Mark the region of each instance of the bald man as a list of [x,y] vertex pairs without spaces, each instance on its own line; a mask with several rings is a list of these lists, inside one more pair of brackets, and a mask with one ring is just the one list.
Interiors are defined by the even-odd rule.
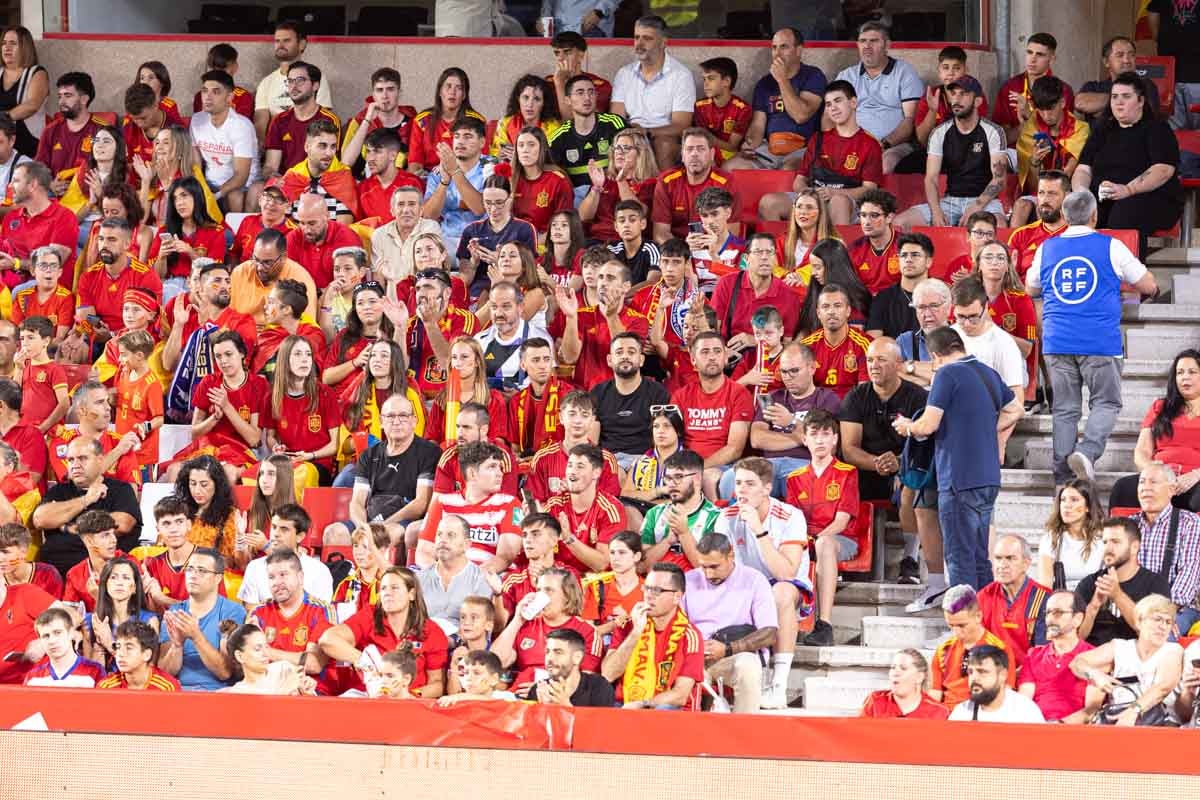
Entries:
[[[898,415],[910,418],[925,408],[927,394],[924,389],[900,377],[903,359],[898,343],[888,337],[881,337],[872,342],[867,351],[868,381],[858,384],[844,399],[839,414],[843,459],[859,469],[860,498],[864,500],[891,500],[898,482],[899,460],[906,440],[892,429],[891,421]],[[930,589],[939,591],[945,587],[942,559],[941,535],[936,512],[936,489],[922,492],[919,498],[912,489],[902,488],[901,493],[900,520],[905,542],[899,581],[910,584],[919,583],[918,544],[922,545],[929,574]]]
[[295,216],[298,227],[287,234],[287,254],[310,274],[318,290],[324,290],[333,279],[333,253],[341,247],[363,247],[359,236],[346,225],[330,218],[330,211],[324,196],[311,192],[307,192],[298,198]]

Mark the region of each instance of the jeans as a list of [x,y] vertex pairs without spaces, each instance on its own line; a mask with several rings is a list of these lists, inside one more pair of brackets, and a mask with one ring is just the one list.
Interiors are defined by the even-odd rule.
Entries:
[[[1200,128],[1200,115],[1190,112],[1189,106],[1200,102],[1200,83],[1190,83],[1176,82],[1174,89],[1175,96],[1173,110],[1169,122],[1173,129],[1191,129]],[[1166,97],[1159,100],[1165,101]]]
[[962,490],[938,489],[938,516],[942,531],[948,585],[968,584],[978,590],[992,581],[992,572],[988,551],[988,536],[995,503],[999,490],[997,485]]
[[[1066,355],[1046,354],[1045,359],[1050,376],[1053,399],[1052,403],[1054,478],[1057,485],[1073,476],[1065,461],[1072,452],[1078,451],[1095,463],[1104,452],[1107,441],[1122,408],[1121,385],[1122,359],[1111,356]],[[1082,411],[1082,389],[1086,384],[1089,394],[1089,413],[1082,437],[1078,442],[1077,430]]]
[[[809,460],[795,457],[768,458],[774,468],[774,475],[771,495],[779,499],[786,499],[786,488],[787,476],[792,472],[810,464]],[[733,495],[735,471],[729,468],[721,477],[718,488],[720,499],[731,499]]]
[[336,488],[352,488],[356,478],[356,465],[352,463],[343,468],[335,477],[332,484]]

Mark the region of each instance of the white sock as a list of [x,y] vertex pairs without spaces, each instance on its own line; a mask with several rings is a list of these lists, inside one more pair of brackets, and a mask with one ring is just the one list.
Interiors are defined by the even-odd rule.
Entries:
[[929,573],[927,579],[927,591],[932,590],[944,590],[947,586],[944,573]]
[[793,653],[774,654],[773,661],[772,689],[786,690],[789,675],[793,659]]
[[903,558],[910,558],[916,561],[919,551],[919,539],[917,534],[906,532],[902,534],[904,542],[903,553]]

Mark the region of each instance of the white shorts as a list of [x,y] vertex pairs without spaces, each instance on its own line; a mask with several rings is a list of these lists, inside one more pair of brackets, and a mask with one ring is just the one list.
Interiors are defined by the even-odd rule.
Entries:
[[[973,204],[977,197],[963,197],[943,196],[939,203],[941,210],[949,226],[958,226],[963,219],[966,208]],[[922,204],[912,208],[921,212],[926,225],[931,225],[933,220],[929,204]],[[983,210],[999,215],[1003,215],[1003,207],[998,199],[993,199]]]

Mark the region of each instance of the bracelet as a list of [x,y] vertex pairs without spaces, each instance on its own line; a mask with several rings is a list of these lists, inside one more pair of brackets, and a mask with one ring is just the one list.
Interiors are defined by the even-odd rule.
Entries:
[[449,180],[445,181],[441,181],[439,178],[439,182],[442,187],[447,187],[451,184]]

